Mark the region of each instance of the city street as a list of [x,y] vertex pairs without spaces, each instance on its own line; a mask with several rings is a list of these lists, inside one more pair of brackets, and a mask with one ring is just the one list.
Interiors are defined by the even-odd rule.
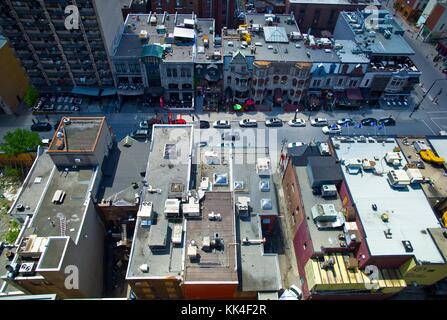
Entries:
[[[370,134],[413,135],[438,135],[440,130],[447,130],[447,89],[439,95],[437,103],[431,102],[441,88],[447,87],[447,79],[432,61],[434,53],[433,45],[423,43],[421,37],[416,39],[416,31],[399,17],[397,13],[396,19],[407,31],[404,36],[416,53],[412,58],[422,73],[421,80],[421,86],[417,86],[413,94],[413,101],[417,104],[436,79],[446,79],[446,81],[439,81],[433,86],[417,111],[410,117],[411,110],[402,110],[362,109],[358,111],[334,111],[308,112],[298,113],[298,118],[302,118],[308,121],[309,117],[320,117],[328,119],[332,123],[344,117],[349,117],[357,121],[367,117],[377,118],[391,116],[397,120],[397,125],[393,127],[387,127],[381,130],[372,127],[357,129],[351,127],[342,129],[342,134],[366,135]],[[149,119],[154,116],[154,109],[140,106],[135,103],[129,102],[121,107],[121,112],[116,113],[113,107],[102,106],[97,102],[93,102],[84,106],[77,115],[95,116],[104,115],[119,140],[137,128],[140,121]],[[233,122],[232,129],[239,128],[237,122],[244,118],[256,119],[260,124],[258,129],[263,129],[265,119],[271,117],[277,117],[286,122],[294,117],[294,113],[284,113],[280,107],[270,112],[254,112],[234,114],[230,113],[212,113],[202,112],[199,106],[194,114],[194,122],[201,120],[213,121],[218,120],[229,120]],[[308,125],[304,128],[291,128],[286,124],[281,128],[268,130],[274,130],[275,134],[269,134],[270,137],[277,137],[276,143],[278,151],[281,147],[281,142],[284,138],[289,142],[301,141],[308,142],[313,139],[320,140],[325,137],[320,128],[315,128]],[[29,112],[20,116],[0,115],[0,140],[5,133],[18,127],[29,128],[34,118],[43,121],[47,121],[45,116],[34,116]],[[49,115],[50,122],[54,124],[60,119],[61,115]],[[192,114],[186,113],[181,116],[189,123],[193,122]],[[51,138],[54,132],[39,133],[43,138]],[[393,1],[389,1],[388,6],[390,11],[394,13]]]

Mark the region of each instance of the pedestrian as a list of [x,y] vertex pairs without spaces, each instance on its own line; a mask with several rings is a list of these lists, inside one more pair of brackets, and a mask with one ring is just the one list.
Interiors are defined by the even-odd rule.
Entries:
[[195,117],[196,116],[192,115],[192,119],[193,123],[195,121]]

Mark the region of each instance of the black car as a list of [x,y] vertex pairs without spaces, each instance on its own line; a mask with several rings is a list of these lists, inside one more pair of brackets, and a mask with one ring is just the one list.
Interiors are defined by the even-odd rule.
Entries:
[[267,127],[282,127],[283,125],[283,123],[281,119],[276,118],[272,118],[265,121],[266,128]]
[[204,120],[200,120],[199,125],[200,129],[206,129],[210,128],[210,124],[209,122]]
[[376,126],[377,124],[377,120],[374,118],[366,118],[362,120],[361,123],[364,126]]
[[383,124],[385,126],[392,126],[396,125],[396,121],[391,117],[387,117],[389,118],[383,118],[379,119],[378,123],[381,124]]
[[52,130],[52,126],[50,123],[46,122],[34,122],[31,126],[31,131],[43,132],[47,132]]

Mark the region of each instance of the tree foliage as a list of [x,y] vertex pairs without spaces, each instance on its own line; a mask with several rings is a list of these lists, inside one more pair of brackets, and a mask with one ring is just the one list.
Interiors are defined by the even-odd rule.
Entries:
[[39,94],[36,88],[32,86],[28,86],[25,92],[24,98],[24,101],[28,108],[32,108],[36,104],[39,97]]
[[11,156],[15,156],[19,154],[36,150],[38,145],[42,142],[38,133],[23,129],[18,128],[14,131],[7,132],[4,137],[4,141],[2,145],[0,145],[0,150],[4,151],[7,155]]

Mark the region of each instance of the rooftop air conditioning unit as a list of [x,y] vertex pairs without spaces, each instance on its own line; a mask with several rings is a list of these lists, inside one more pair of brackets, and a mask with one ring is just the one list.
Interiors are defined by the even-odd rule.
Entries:
[[411,181],[407,174],[404,170],[390,170],[387,175],[387,179],[391,186],[398,188],[403,188],[407,186],[411,183]]
[[64,200],[66,193],[62,190],[57,190],[54,194],[54,195],[52,199],[52,203],[55,204],[62,204]]
[[249,210],[250,198],[248,197],[238,197],[238,200],[236,204],[236,210],[240,217],[248,217],[249,215]]
[[324,185],[321,187],[321,191],[322,197],[326,198],[327,197],[333,197],[337,196],[337,190],[335,185]]

